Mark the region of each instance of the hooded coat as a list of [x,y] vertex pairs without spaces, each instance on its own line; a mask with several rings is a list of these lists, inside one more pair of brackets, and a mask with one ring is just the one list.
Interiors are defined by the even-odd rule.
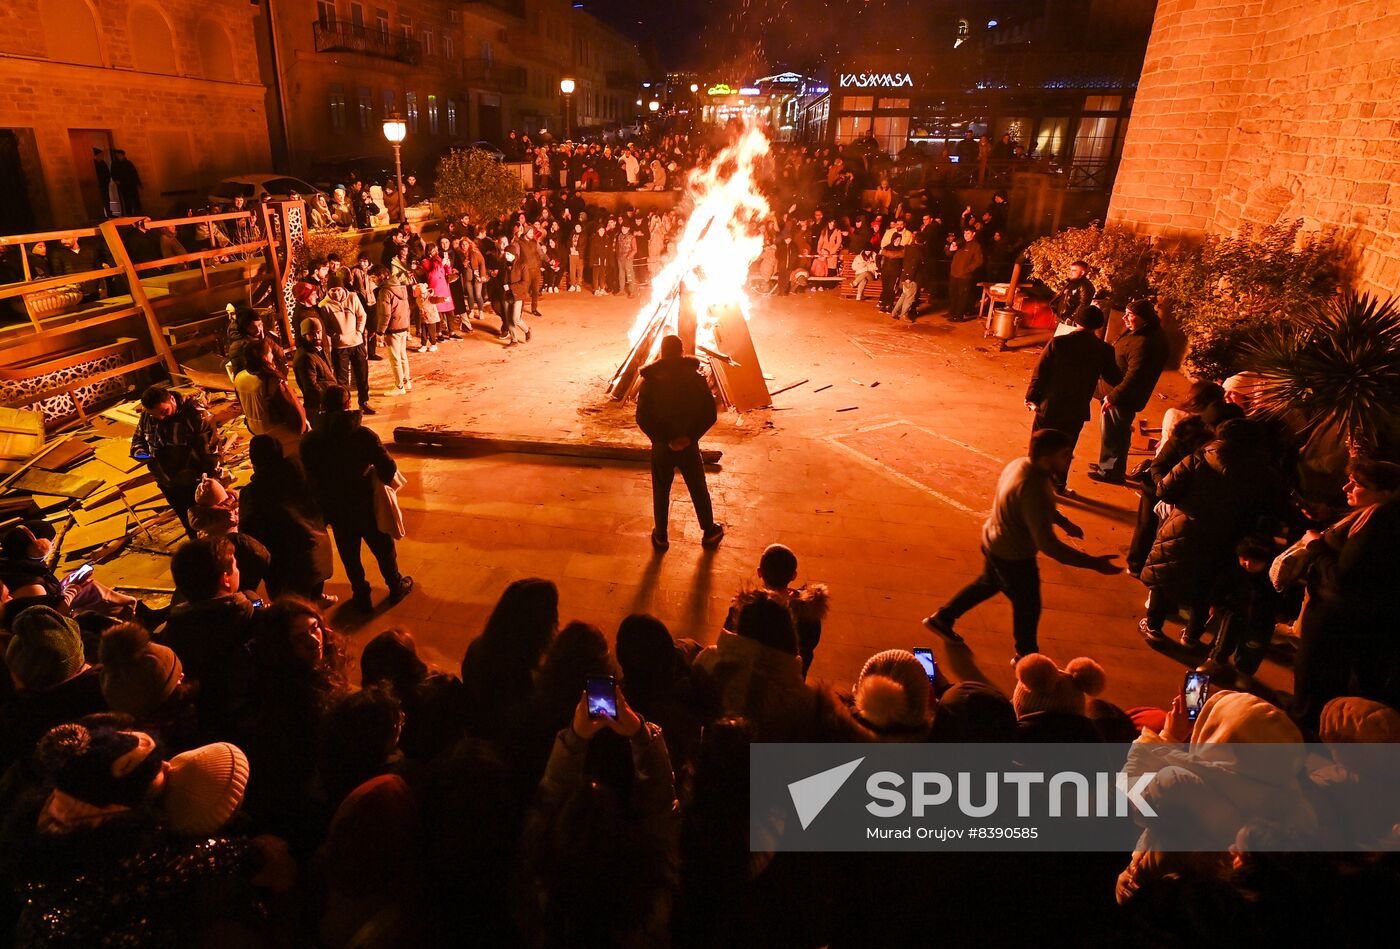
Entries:
[[367,315],[357,295],[342,287],[334,287],[327,291],[325,300],[321,307],[327,331],[333,346],[337,349],[358,347],[364,343]]
[[[1171,872],[1213,870],[1223,863],[1240,827],[1257,820],[1272,821],[1304,837],[1317,833],[1317,814],[1304,792],[1306,748],[1300,730],[1282,710],[1249,693],[1224,691],[1210,696],[1196,721],[1186,750],[1163,748],[1170,741],[1147,728],[1131,748],[1124,769],[1130,784],[1147,772],[1157,772],[1142,796],[1159,816],[1142,833],[1130,863],[1117,879],[1117,902],[1126,903],[1142,886]],[[1232,744],[1286,745],[1291,747],[1265,749],[1265,754],[1242,756]]]

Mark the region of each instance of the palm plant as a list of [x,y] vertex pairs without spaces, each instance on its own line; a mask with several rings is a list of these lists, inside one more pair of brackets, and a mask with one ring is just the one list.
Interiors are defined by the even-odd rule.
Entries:
[[1306,307],[1296,319],[1279,321],[1265,328],[1244,344],[1244,363],[1262,376],[1257,395],[1264,410],[1276,415],[1288,414],[1298,418],[1310,439],[1326,431],[1338,434],[1352,454],[1383,455],[1395,447],[1394,438],[1400,431],[1400,309],[1394,297],[1382,301],[1371,295],[1347,291]]

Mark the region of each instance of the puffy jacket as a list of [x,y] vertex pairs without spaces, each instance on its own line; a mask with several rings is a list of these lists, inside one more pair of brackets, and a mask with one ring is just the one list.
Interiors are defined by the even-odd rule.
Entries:
[[321,308],[328,333],[335,348],[354,348],[364,343],[364,337],[367,321],[367,315],[358,297],[353,293],[341,287],[335,287],[327,292],[326,298]]
[[409,331],[413,308],[408,286],[395,280],[381,284],[378,290],[376,308],[376,329],[378,333],[397,333]]
[[699,371],[699,361],[695,357],[683,356],[678,358],[657,360],[641,370],[642,382],[639,392],[636,417],[639,426],[655,445],[664,445],[679,437],[686,437],[697,442],[713,425],[717,419],[715,401],[708,384]]

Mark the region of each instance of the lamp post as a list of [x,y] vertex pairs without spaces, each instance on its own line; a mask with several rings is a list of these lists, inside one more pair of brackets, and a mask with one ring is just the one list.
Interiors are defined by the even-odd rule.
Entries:
[[698,95],[700,85],[694,82],[689,85],[689,89],[692,94],[691,122],[692,128],[698,127],[700,123],[700,117],[699,113],[700,109]]
[[406,223],[406,198],[403,182],[401,156],[401,146],[407,134],[407,124],[395,111],[385,118],[383,122],[383,134],[393,147],[395,159],[396,177],[400,208],[400,224]]
[[659,101],[653,98],[648,104],[649,111],[654,115],[659,111],[660,105]]
[[560,79],[559,87],[564,99],[564,123],[565,141],[571,140],[572,135],[570,109],[571,111],[571,98],[576,86],[575,79],[568,77]]

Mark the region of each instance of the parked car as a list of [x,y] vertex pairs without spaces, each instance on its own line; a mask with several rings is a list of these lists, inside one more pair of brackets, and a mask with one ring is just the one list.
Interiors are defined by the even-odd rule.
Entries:
[[485,140],[473,142],[466,147],[486,152],[492,156],[496,161],[504,161],[505,155],[503,151],[491,143]]
[[249,206],[259,203],[266,194],[275,200],[288,198],[295,195],[308,199],[321,192],[315,187],[299,178],[271,173],[264,173],[224,178],[209,193],[210,206],[225,207],[231,206],[235,197],[241,195]]

